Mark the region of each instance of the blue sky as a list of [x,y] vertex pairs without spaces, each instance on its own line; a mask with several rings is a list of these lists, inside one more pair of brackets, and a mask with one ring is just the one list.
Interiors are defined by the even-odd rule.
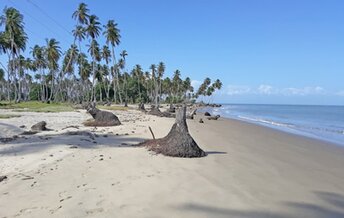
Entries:
[[[127,49],[128,53],[128,69],[139,62],[146,70],[151,63],[165,62],[167,69],[166,75],[171,75],[174,70],[179,69],[183,76],[191,77],[195,86],[206,77],[223,80],[224,87],[211,99],[216,102],[229,103],[272,103],[295,104],[344,104],[344,1],[338,0],[191,0],[173,0],[168,1],[156,0],[96,0],[84,1],[89,7],[92,13],[97,15],[104,24],[108,19],[113,19],[118,23],[121,30],[122,42],[117,50]],[[61,43],[61,48],[66,49],[74,39],[68,32],[74,28],[75,22],[70,16],[81,1],[71,0],[48,1],[44,0],[1,0],[0,5],[1,10],[5,5],[17,7],[24,15],[29,41],[28,49],[37,43],[44,44],[46,38],[57,38]],[[44,12],[35,7],[32,3],[37,4]],[[7,59],[3,56],[0,61],[3,62]]]

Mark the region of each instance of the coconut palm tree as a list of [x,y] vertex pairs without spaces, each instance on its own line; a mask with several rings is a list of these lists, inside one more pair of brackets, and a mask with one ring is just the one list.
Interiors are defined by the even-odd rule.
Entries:
[[46,82],[45,77],[45,73],[44,69],[48,66],[47,65],[44,55],[44,47],[40,47],[39,45],[36,45],[32,48],[31,53],[34,59],[33,62],[33,64],[38,71],[40,83],[41,85],[41,100],[44,101],[46,100],[47,92]]
[[158,94],[160,100],[161,98],[161,94],[162,84],[162,80],[165,70],[165,64],[163,62],[159,62],[157,70],[158,76],[157,74],[158,78],[158,90],[159,88]]
[[51,101],[54,93],[54,90],[55,74],[59,68],[58,63],[62,53],[60,48],[59,43],[56,39],[52,38],[53,39],[46,39],[45,56],[46,56],[47,64],[48,68],[50,72],[49,73],[51,77],[51,86],[50,95],[48,100]]
[[[13,79],[11,80],[16,81],[16,75],[14,70],[20,68],[20,66],[16,67],[15,64],[20,62],[14,61],[15,57],[19,57],[21,51],[25,50],[27,40],[27,36],[24,30],[24,26],[23,15],[16,9],[12,7],[6,8],[5,7],[3,11],[3,15],[0,16],[0,26],[4,26],[5,30],[2,35],[1,44],[2,42],[1,49],[7,53],[9,58],[9,63],[13,64],[9,69],[13,70],[7,72],[12,75]],[[21,96],[18,93],[18,89],[16,84],[14,84],[15,95],[15,99],[17,102],[20,101]],[[7,76],[10,77],[10,75]]]
[[118,24],[113,20],[109,20],[105,26],[104,24],[104,30],[103,34],[106,38],[106,42],[107,44],[111,44],[112,57],[113,63],[113,68],[111,69],[115,70],[112,72],[114,75],[115,82],[113,83],[114,87],[114,99],[116,103],[117,101],[117,89],[118,89],[120,101],[122,104],[122,100],[120,92],[118,77],[118,73],[116,71],[117,67],[115,67],[116,63],[115,53],[114,49],[120,42],[120,37],[121,39],[120,32],[120,31],[117,26]]
[[83,3],[80,3],[78,6],[77,10],[74,13],[73,11],[72,18],[76,20],[77,20],[78,24],[87,24],[88,22],[89,15],[88,12],[89,14],[89,9],[87,8],[87,4]]
[[95,15],[90,15],[89,18],[85,31],[86,29],[87,36],[92,38],[91,39],[90,52],[93,59],[92,66],[92,73],[93,77],[92,84],[93,85],[92,90],[92,95],[93,101],[96,101],[95,96],[94,84],[95,78],[95,65],[96,61],[95,59],[96,57],[95,50],[98,45],[99,48],[99,46],[95,39],[98,37],[101,31],[100,23],[98,17]]

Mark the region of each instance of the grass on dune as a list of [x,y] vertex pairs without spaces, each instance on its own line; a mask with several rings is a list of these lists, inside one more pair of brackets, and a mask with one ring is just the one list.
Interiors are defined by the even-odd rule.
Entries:
[[72,111],[74,110],[70,105],[62,103],[51,103],[49,104],[36,101],[30,101],[26,102],[14,103],[4,102],[0,102],[0,109],[13,109],[13,111],[22,112],[59,112]]
[[21,115],[7,114],[0,114],[0,119],[7,119],[11,118],[20,117]]

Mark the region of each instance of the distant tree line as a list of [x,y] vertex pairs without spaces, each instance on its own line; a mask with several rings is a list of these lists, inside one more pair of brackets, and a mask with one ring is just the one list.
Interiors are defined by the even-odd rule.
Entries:
[[[32,100],[37,100],[45,102],[55,101],[60,102],[108,101],[122,104],[127,103],[151,103],[158,104],[163,101],[171,103],[193,101],[200,96],[211,96],[215,90],[221,89],[222,83],[217,79],[212,84],[210,78],[206,78],[196,92],[191,84],[191,79],[187,76],[183,81],[180,70],[176,70],[171,78],[165,76],[165,64],[161,62],[157,64],[152,64],[146,72],[139,64],[135,65],[131,71],[126,71],[126,63],[128,54],[126,50],[120,51],[117,57],[116,48],[121,42],[121,37],[118,25],[114,20],[109,20],[105,25],[101,24],[98,17],[89,13],[89,9],[85,3],[80,3],[77,9],[72,16],[76,23],[73,33],[74,39],[68,50],[63,52],[58,41],[54,38],[46,39],[45,45],[34,45],[30,50],[31,57],[24,57],[23,54],[26,49],[28,38],[24,30],[23,15],[14,7],[4,8],[3,13],[0,18],[0,55],[7,56],[8,62],[0,64],[0,100],[14,101],[16,102]],[[100,37],[105,37],[107,43],[100,45],[98,41]],[[87,51],[83,51],[84,46],[86,42]]]

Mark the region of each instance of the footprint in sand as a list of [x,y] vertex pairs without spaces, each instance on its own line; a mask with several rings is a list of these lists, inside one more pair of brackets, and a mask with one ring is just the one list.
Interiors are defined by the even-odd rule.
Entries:
[[100,213],[104,211],[104,209],[102,208],[93,208],[95,209],[86,210],[86,214],[91,215],[91,214]]

